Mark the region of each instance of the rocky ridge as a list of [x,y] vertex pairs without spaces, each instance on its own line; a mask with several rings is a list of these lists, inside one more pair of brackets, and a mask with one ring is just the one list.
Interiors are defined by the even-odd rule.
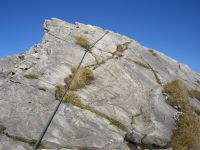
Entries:
[[[87,53],[82,65],[89,68],[94,72],[95,78],[90,84],[74,92],[80,97],[81,103],[88,106],[97,111],[105,114],[114,120],[118,121],[129,130],[123,130],[112,124],[106,117],[102,117],[92,112],[67,103],[62,104],[49,129],[42,143],[41,149],[107,149],[116,149],[120,150],[139,149],[171,149],[168,146],[180,112],[166,103],[166,99],[167,95],[163,94],[163,85],[176,79],[182,80],[189,90],[196,90],[200,91],[200,75],[191,70],[189,67],[155,50],[147,48],[135,41],[125,36],[110,31],[107,35],[93,47],[90,53]],[[44,24],[44,35],[42,43],[35,45],[25,53],[0,60],[0,134],[0,149],[4,149],[29,150],[39,135],[53,109],[57,103],[54,95],[56,85],[64,84],[64,78],[71,75],[71,68],[75,68],[78,64],[85,50],[74,42],[74,38],[81,35],[87,38],[90,43],[92,43],[99,39],[107,30],[94,26],[79,23],[71,24],[55,18],[50,20],[46,20]],[[195,98],[190,98],[191,104],[200,112],[200,102]],[[29,79],[25,75],[33,75]]]

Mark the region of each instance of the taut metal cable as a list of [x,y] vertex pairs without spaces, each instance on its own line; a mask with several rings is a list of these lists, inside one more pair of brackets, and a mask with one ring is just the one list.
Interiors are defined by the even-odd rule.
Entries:
[[70,87],[73,80],[76,75],[76,74],[80,67],[88,51],[94,47],[96,43],[97,44],[107,33],[108,35],[109,31],[105,31],[107,32],[100,38],[95,42],[87,49],[85,49],[84,55],[83,55],[81,60],[79,64],[76,69],[75,73],[73,75],[72,79],[71,79],[69,84],[65,87],[65,89],[64,93],[59,101],[59,102],[56,106],[47,123],[43,129],[36,143],[33,148],[33,150],[37,150],[37,149],[42,141],[43,138],[48,129],[48,128],[50,125],[55,115],[59,108],[59,107],[63,100],[66,94]]

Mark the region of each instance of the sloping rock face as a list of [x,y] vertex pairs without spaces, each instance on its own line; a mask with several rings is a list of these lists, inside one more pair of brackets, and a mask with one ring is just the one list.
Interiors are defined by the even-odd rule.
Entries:
[[[200,76],[185,65],[174,60],[157,51],[144,47],[137,42],[129,38],[113,32],[109,30],[109,33],[92,48],[91,52],[87,54],[83,62],[82,66],[87,66],[94,70],[95,78],[91,84],[76,91],[82,103],[91,107],[122,123],[129,131],[127,132],[113,125],[107,120],[87,110],[65,103],[61,104],[60,108],[55,117],[42,143],[46,149],[115,149],[122,150],[137,149],[136,145],[145,146],[148,148],[158,148],[165,147],[170,141],[173,129],[175,128],[177,111],[165,102],[165,97],[162,93],[162,85],[175,79],[179,79],[183,81],[189,89],[195,89],[200,90]],[[106,31],[98,27],[79,23],[71,24],[58,19],[45,20],[44,27],[44,35],[42,43],[33,46],[30,50],[23,54],[7,58],[0,61],[0,125],[6,128],[0,135],[0,149],[5,150],[27,150],[31,149],[31,140],[37,139],[57,103],[54,96],[55,86],[64,83],[63,79],[71,74],[71,69],[77,66],[85,50],[74,42],[74,37],[81,35],[87,38],[91,44],[99,39]],[[117,47],[122,44],[126,44],[126,49],[118,55],[116,55]],[[199,100],[191,99],[193,105],[200,109]],[[38,76],[34,79],[30,79],[23,76],[26,74],[34,74]]]

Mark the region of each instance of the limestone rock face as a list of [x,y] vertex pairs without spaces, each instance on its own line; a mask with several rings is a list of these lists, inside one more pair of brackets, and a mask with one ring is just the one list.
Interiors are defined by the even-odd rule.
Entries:
[[[162,85],[175,79],[179,79],[183,81],[189,89],[195,89],[200,90],[200,75],[192,71],[189,67],[174,60],[157,51],[144,47],[137,42],[125,36],[109,31],[109,33],[92,48],[91,52],[87,54],[83,62],[82,66],[87,66],[94,70],[95,78],[91,84],[84,87],[76,91],[82,103],[95,109],[120,122],[129,129],[128,133],[113,125],[108,120],[89,111],[72,105],[67,103],[62,103],[49,129],[42,142],[46,149],[79,149],[84,148],[97,150],[102,149],[109,150],[114,149],[123,150],[136,149],[144,144],[147,148],[162,147],[166,146],[169,142],[176,123],[174,118],[178,111],[165,102],[165,96],[162,92]],[[92,43],[99,39],[107,31],[98,27],[79,23],[71,24],[58,19],[45,20],[44,27],[44,35],[42,43],[35,45],[29,50],[23,54],[7,58],[0,61],[0,124],[6,128],[0,135],[0,150],[27,150],[31,149],[30,141],[38,138],[50,115],[58,102],[55,99],[54,93],[56,85],[64,83],[63,79],[71,74],[71,69],[77,66],[85,50],[74,42],[75,37],[81,35],[87,38],[90,43]],[[121,45],[127,43],[127,49],[123,51],[120,55],[115,55],[117,50],[117,45]],[[200,104],[196,99],[191,99],[193,105],[200,109]],[[24,77],[25,74],[33,74],[38,76],[34,79]]]

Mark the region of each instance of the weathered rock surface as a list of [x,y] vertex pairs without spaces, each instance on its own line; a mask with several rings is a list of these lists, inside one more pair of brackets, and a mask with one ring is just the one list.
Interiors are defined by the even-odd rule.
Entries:
[[[129,134],[125,132],[113,125],[107,120],[89,111],[77,107],[70,104],[63,103],[53,121],[43,141],[46,149],[78,149],[86,147],[89,149],[116,149],[120,150],[137,149],[135,145],[145,145],[146,148],[160,148],[164,147],[169,143],[171,135],[176,123],[174,118],[176,115],[177,111],[166,103],[165,98],[162,93],[162,85],[177,78],[183,81],[189,89],[195,89],[200,90],[200,75],[192,71],[189,67],[174,60],[157,51],[153,51],[141,45],[137,42],[127,37],[109,31],[107,35],[92,48],[92,52],[87,54],[82,66],[89,66],[104,61],[93,70],[95,74],[95,79],[91,84],[75,92],[80,96],[81,102],[123,123],[130,130]],[[37,139],[41,131],[58,101],[55,101],[54,92],[56,85],[63,83],[63,79],[71,74],[71,68],[76,67],[84,53],[84,49],[74,43],[74,37],[78,35],[84,35],[92,43],[101,37],[106,31],[98,27],[79,23],[71,24],[55,18],[44,22],[44,35],[42,43],[33,46],[30,50],[23,54],[24,58],[13,56],[0,61],[0,124],[6,127],[5,133],[28,140]],[[1,134],[0,137],[0,149],[5,150],[13,149],[20,150],[27,150],[32,148],[29,144]],[[123,56],[118,58],[112,57],[118,44],[122,44],[130,41],[128,45],[128,49],[123,52]],[[23,76],[28,73],[32,73],[37,75],[39,79],[28,79]],[[196,99],[191,99],[192,103],[196,108],[200,108],[200,104]],[[135,62],[139,62],[149,67],[144,67]]]

